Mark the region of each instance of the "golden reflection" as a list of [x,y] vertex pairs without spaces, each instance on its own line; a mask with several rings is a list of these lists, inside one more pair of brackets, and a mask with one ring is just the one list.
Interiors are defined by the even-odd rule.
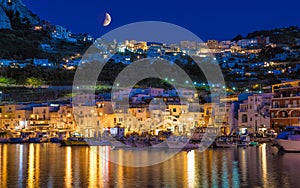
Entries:
[[261,158],[262,166],[261,164],[262,168],[262,181],[265,188],[267,184],[267,182],[268,181],[267,178],[268,178],[267,175],[267,163],[266,148],[266,144],[263,144],[261,147]]
[[106,186],[105,186],[104,182],[109,182],[109,151],[110,151],[108,147],[100,147],[100,151],[98,169],[102,169],[101,170],[99,173],[99,182],[101,182],[103,187],[108,187]]
[[[124,172],[124,167],[123,165],[119,165],[118,168],[118,172],[117,176],[118,184],[117,183],[118,187],[124,187],[124,180],[123,182],[124,178],[123,180],[124,176],[123,178]],[[125,154],[123,154],[123,150],[120,150],[118,161],[119,161],[119,164],[124,164],[123,157]]]
[[23,146],[22,144],[18,146],[20,147],[19,154],[19,176],[18,174],[19,178],[19,185],[22,185],[23,183],[23,172],[22,174],[23,168],[23,154],[24,144]]
[[89,173],[88,177],[88,181],[89,181],[88,187],[92,188],[97,187],[97,179],[98,181],[97,174],[98,174],[97,169],[97,153],[93,151],[93,150],[90,146],[89,151],[89,161],[88,166],[89,164],[89,169],[88,173]]
[[67,188],[72,187],[72,148],[70,147],[66,147],[65,158],[66,165],[65,166],[65,187]]
[[208,185],[208,175],[207,168],[208,168],[207,161],[207,155],[204,153],[202,153],[203,158],[202,161],[202,166],[201,164],[202,168],[201,170],[202,172],[202,176],[201,174],[202,178],[202,185]]
[[34,146],[33,144],[29,144],[28,159],[28,175],[27,182],[28,188],[32,188],[35,187],[34,184],[34,180],[35,182],[34,177]]
[[187,157],[187,162],[188,170],[187,168],[188,172],[187,174],[188,178],[188,187],[195,187],[194,182],[195,184],[195,166],[196,168],[195,163],[195,153],[193,149],[192,151],[188,152]]
[[7,187],[7,162],[8,158],[7,153],[8,152],[7,149],[7,144],[5,144],[2,149],[3,151],[1,157],[2,155],[2,160],[1,164],[2,170],[1,177],[2,175],[1,182],[1,187]]
[[242,175],[242,179],[245,183],[247,180],[247,162],[245,149],[241,148],[241,165]]
[[38,187],[40,183],[39,184],[40,178],[39,180],[40,176],[40,153],[41,155],[40,150],[40,146],[42,145],[38,144],[33,145],[35,146],[35,178],[34,178],[36,187]]

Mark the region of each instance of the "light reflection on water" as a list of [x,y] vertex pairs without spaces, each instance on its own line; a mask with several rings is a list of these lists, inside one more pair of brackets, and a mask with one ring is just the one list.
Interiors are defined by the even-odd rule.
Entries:
[[[188,152],[184,151],[174,155],[172,158],[160,164],[147,167],[132,167],[117,165],[106,160],[111,156],[118,157],[118,161],[137,160],[139,164],[143,160],[150,160],[151,157],[163,157],[173,152],[172,150],[149,150],[145,149],[140,151],[128,149],[113,150],[109,147],[61,147],[55,144],[35,144],[13,145],[2,144],[0,147],[0,187],[64,187],[68,188],[75,187],[174,187],[299,187],[300,153],[291,153],[272,155],[270,145],[263,144],[258,147],[221,149],[210,149],[204,152],[192,151]],[[135,152],[141,152],[139,158],[135,159]]]

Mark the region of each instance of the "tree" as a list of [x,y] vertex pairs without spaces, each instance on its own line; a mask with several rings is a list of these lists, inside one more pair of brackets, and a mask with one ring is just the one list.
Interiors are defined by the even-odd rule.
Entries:
[[38,87],[44,84],[44,82],[41,78],[29,77],[28,79],[27,77],[26,84],[27,85],[34,87]]

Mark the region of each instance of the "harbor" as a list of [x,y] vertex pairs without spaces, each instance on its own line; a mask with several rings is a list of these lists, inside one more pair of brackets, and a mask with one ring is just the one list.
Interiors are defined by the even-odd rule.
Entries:
[[[105,146],[79,147],[60,147],[58,144],[46,143],[40,144],[0,144],[0,187],[42,187],[128,187],[237,187],[300,187],[298,170],[300,167],[299,153],[280,153],[274,154],[272,148],[271,144],[261,144],[257,147],[245,147],[224,148],[216,149],[210,148],[203,152],[198,152],[197,150],[177,152],[171,149],[139,149],[138,152],[143,156],[143,160],[151,160],[164,157],[170,155],[174,156],[158,164],[141,168],[133,168],[128,165],[139,162],[134,156],[137,152],[136,150],[123,148],[115,149]],[[118,165],[110,160],[111,157],[117,158],[121,156],[124,165]]]

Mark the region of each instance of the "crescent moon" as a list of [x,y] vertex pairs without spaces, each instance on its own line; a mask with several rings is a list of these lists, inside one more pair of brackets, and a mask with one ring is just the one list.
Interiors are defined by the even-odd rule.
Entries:
[[111,18],[110,14],[106,12],[105,15],[105,19],[103,23],[103,25],[104,27],[108,26],[111,22],[112,19]]

